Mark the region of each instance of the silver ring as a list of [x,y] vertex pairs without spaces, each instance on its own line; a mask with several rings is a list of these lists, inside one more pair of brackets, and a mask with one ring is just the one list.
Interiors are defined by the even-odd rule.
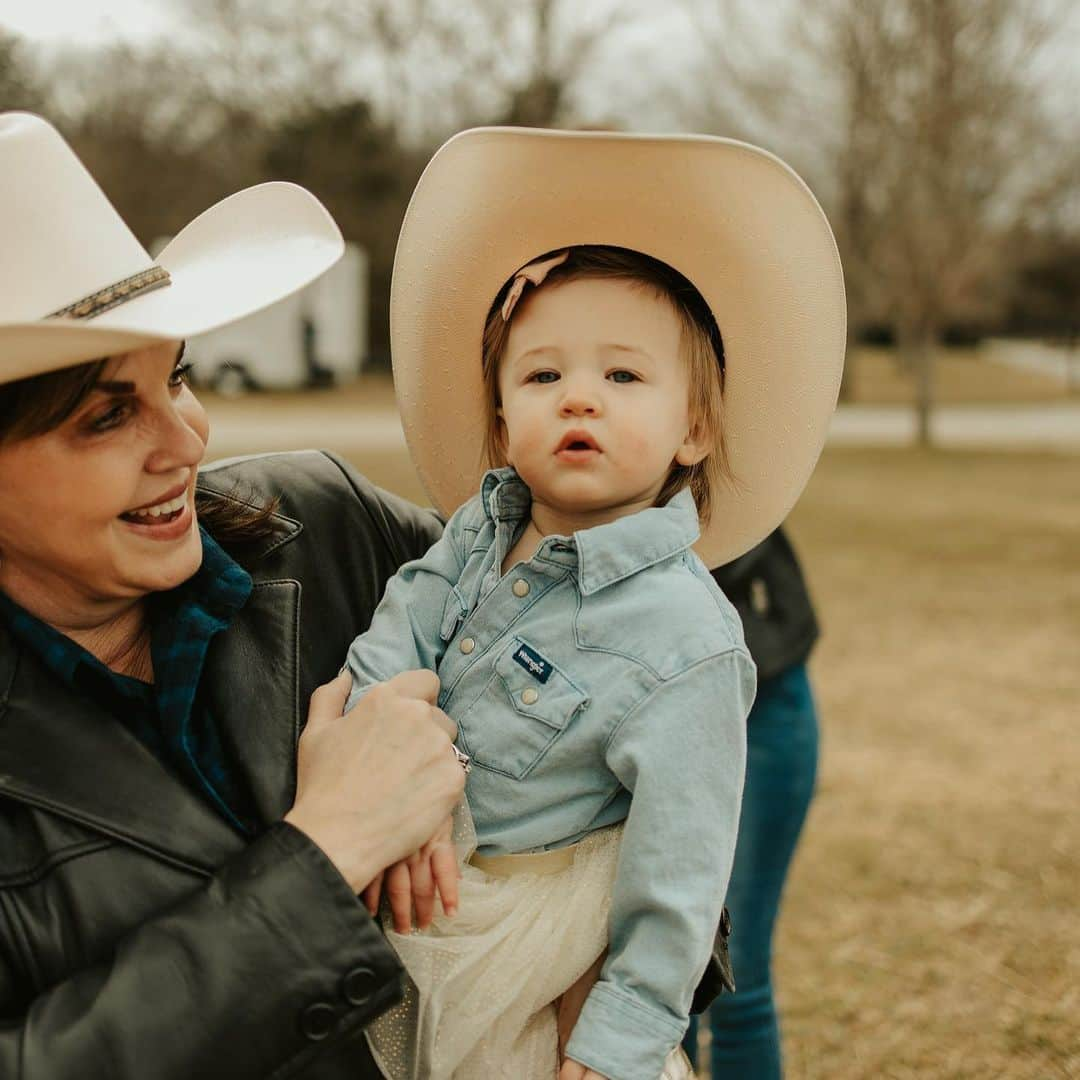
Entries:
[[461,766],[466,774],[470,773],[472,768],[470,756],[461,751],[456,745],[452,743],[451,750],[457,761]]

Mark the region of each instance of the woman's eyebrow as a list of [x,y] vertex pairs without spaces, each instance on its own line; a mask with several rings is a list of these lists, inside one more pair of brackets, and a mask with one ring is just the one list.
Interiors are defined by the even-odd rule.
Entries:
[[98,392],[117,395],[133,395],[136,391],[136,384],[132,381],[118,381],[104,380],[94,383],[91,389]]

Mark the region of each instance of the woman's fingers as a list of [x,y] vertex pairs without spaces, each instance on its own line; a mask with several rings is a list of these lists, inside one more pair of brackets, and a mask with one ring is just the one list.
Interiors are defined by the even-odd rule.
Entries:
[[398,695],[425,701],[431,705],[436,705],[440,689],[440,683],[438,677],[434,672],[424,669],[416,669],[402,672],[386,681],[383,685]]
[[296,798],[285,819],[317,843],[356,890],[361,893],[381,870],[417,851],[437,830],[461,795],[466,778],[451,749],[454,726],[431,702],[437,697],[438,679],[431,672],[409,672],[371,688],[344,717],[339,714],[349,690],[349,676],[343,675],[322,687],[313,695],[308,722],[299,742]]
[[341,716],[352,687],[352,679],[347,671],[343,671],[331,681],[318,687],[312,694],[308,716],[308,724],[337,719]]

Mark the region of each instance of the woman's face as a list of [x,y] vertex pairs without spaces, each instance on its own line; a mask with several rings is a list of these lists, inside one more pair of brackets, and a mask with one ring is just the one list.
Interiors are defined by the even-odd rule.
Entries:
[[93,390],[67,420],[49,432],[0,446],[0,590],[56,626],[75,621],[89,626],[125,601],[179,585],[198,569],[203,554],[193,506],[196,468],[204,453],[209,427],[204,410],[185,383],[178,344],[167,342],[110,358]]

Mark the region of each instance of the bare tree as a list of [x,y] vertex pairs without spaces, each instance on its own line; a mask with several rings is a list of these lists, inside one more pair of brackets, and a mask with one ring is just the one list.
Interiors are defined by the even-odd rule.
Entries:
[[45,98],[44,90],[39,84],[21,39],[0,29],[0,111],[23,109],[33,110],[42,108]]
[[895,327],[901,361],[915,375],[918,438],[923,445],[930,441],[934,360],[941,333],[950,320],[986,320],[1002,302],[1010,276],[1011,244],[1034,206],[1061,191],[1063,150],[1045,118],[1036,61],[1054,32],[1053,12],[1044,4],[1019,4],[1012,0],[897,0],[889,5],[847,0],[829,0],[803,19],[803,39],[815,44],[823,63],[840,75],[843,124],[836,140],[838,218],[857,312],[882,314]]
[[292,114],[360,99],[370,102],[382,122],[390,124],[407,140],[419,146],[433,146],[455,130],[475,123],[574,124],[581,112],[577,91],[601,52],[618,45],[619,38],[648,12],[646,0],[611,0],[585,5],[567,0],[524,0],[510,5],[503,0],[313,0],[285,0],[270,6],[259,0],[175,0],[196,16],[198,55],[212,70],[209,89],[218,99],[258,106],[264,114]]
[[[953,322],[985,322],[1000,309],[1011,281],[1018,235],[1034,216],[1044,216],[1076,186],[1076,138],[1047,119],[1047,84],[1062,72],[1042,60],[1068,22],[1065,0],[823,0],[813,5],[795,4],[787,24],[773,10],[768,21],[744,0],[685,0],[706,65],[695,67],[685,81],[695,92],[682,114],[691,126],[762,140],[806,173],[829,210],[845,264],[852,332],[871,321],[894,327],[901,364],[916,377],[919,441],[929,441],[935,351],[944,328]],[[849,360],[843,394],[851,391]]]

